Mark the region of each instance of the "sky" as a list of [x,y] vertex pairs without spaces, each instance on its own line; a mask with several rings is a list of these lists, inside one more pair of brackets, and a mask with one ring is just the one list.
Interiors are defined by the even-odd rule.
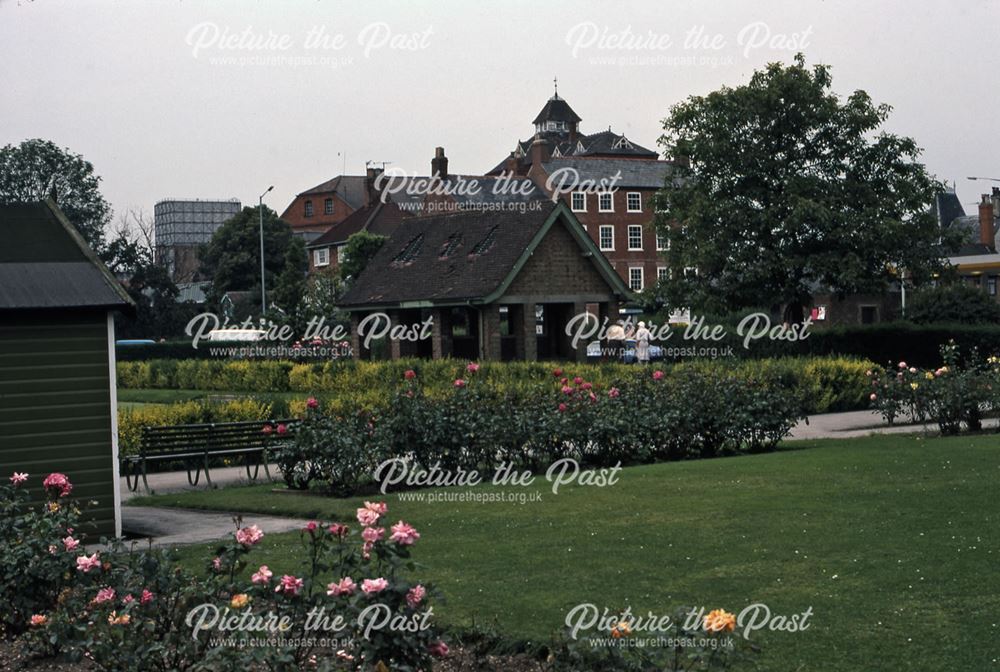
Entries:
[[643,146],[654,149],[670,107],[685,98],[747,81],[753,71],[772,61],[790,61],[797,51],[832,67],[834,91],[846,96],[858,88],[894,108],[886,129],[915,138],[931,173],[955,186],[968,214],[992,183],[968,181],[966,176],[1000,177],[1000,137],[993,123],[1000,101],[998,31],[1000,0],[848,2],[797,0],[748,3],[739,0],[597,2],[483,1],[194,0],[0,0],[0,146],[43,137],[86,157],[101,177],[103,193],[118,214],[139,209],[151,217],[154,203],[165,198],[236,198],[249,205],[271,184],[266,202],[281,213],[295,195],[340,173],[363,174],[367,160],[411,173],[428,174],[435,146],[445,147],[451,173],[480,174],[503,160],[518,139],[531,137],[533,119],[551,95],[556,76],[559,93],[582,118],[581,130],[588,133],[611,128]]

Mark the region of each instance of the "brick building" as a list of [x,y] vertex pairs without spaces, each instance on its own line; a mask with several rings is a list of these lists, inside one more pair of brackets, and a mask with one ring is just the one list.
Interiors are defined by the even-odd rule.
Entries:
[[490,171],[489,175],[513,174],[527,176],[551,196],[556,185],[567,185],[564,179],[577,179],[581,189],[558,189],[560,197],[569,207],[608,260],[633,291],[640,291],[655,284],[667,271],[653,225],[652,198],[671,176],[675,164],[671,161],[660,160],[658,154],[611,130],[585,135],[579,129],[580,118],[557,92],[545,105],[534,120],[535,134],[531,139],[518,141],[509,156]]
[[354,212],[366,204],[367,189],[365,176],[356,176],[340,175],[298,194],[281,215],[281,219],[288,223],[296,234],[314,233],[323,234],[332,226],[341,222]]
[[359,325],[369,314],[385,312],[395,324],[414,325],[432,318],[432,338],[414,341],[390,340],[388,356],[453,357],[496,360],[585,359],[586,342],[573,347],[565,325],[575,315],[588,311],[600,320],[617,318],[619,304],[632,298],[630,292],[564,203],[548,203],[546,208],[503,212],[464,211],[453,214],[403,219],[345,296],[341,306],[351,313],[354,357],[369,358],[372,353],[363,346]]

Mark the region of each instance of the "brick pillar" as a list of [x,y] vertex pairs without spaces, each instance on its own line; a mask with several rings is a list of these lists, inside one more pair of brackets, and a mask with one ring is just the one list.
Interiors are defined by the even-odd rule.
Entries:
[[483,317],[482,321],[483,329],[482,341],[484,346],[483,359],[498,361],[501,359],[501,344],[500,321],[499,306],[496,304],[492,304],[481,307]]
[[[386,336],[389,340],[389,356],[391,360],[398,360],[401,356],[401,342],[397,339],[391,338],[391,336]],[[388,311],[388,315],[390,322],[390,333],[393,326],[399,323],[401,318],[401,313],[398,311]]]
[[537,348],[537,340],[535,330],[535,311],[536,305],[533,301],[522,304],[522,312],[521,327],[518,333],[521,335],[523,351],[523,359],[526,361],[537,361],[538,357]]
[[434,309],[430,312],[433,317],[432,330],[432,359],[440,359],[452,353],[450,314],[448,309]]

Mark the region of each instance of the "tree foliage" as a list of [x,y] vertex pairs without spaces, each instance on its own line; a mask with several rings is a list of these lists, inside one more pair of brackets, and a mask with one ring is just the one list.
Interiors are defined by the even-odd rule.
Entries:
[[[210,242],[202,247],[199,256],[203,273],[212,280],[212,285],[207,297],[210,302],[218,303],[227,291],[245,291],[260,292],[260,210],[255,207],[245,207],[217,229]],[[289,258],[289,248],[295,244],[291,228],[270,208],[263,206],[264,258],[266,287],[272,292],[276,289],[277,278],[286,268]]]
[[341,279],[347,282],[358,277],[381,247],[385,241],[385,237],[362,230],[350,236],[345,246],[344,258],[339,267]]
[[906,319],[918,324],[953,323],[970,324],[1000,324],[1000,306],[995,299],[980,289],[961,283],[922,289],[913,296],[906,309]]
[[844,99],[833,93],[830,69],[823,65],[807,67],[801,53],[790,66],[776,63],[754,73],[748,84],[691,97],[672,108],[660,140],[669,155],[686,159],[656,198],[658,231],[670,244],[666,255],[674,276],[659,289],[668,304],[724,312],[764,303],[788,305],[786,318],[801,319],[802,307],[818,287],[841,294],[882,291],[901,267],[916,283],[926,280],[938,265],[940,232],[929,209],[939,185],[919,161],[920,150],[914,140],[884,131],[891,107],[875,103],[860,89]]
[[104,228],[110,223],[112,209],[100,192],[100,177],[95,174],[92,164],[68,149],[61,149],[51,141],[31,138],[18,145],[7,145],[0,149],[0,203],[35,202],[52,196],[62,211],[96,252],[103,255],[105,238]]

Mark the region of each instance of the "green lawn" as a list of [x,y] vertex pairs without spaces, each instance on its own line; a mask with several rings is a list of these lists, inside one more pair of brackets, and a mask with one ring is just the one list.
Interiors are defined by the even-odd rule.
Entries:
[[[542,501],[526,504],[416,503],[389,496],[390,518],[410,521],[424,534],[414,553],[424,566],[419,575],[435,581],[449,600],[437,610],[444,621],[459,625],[496,619],[502,630],[521,637],[543,637],[560,628],[567,610],[581,602],[664,614],[683,604],[735,610],[762,601],[776,613],[793,614],[812,606],[811,628],[801,633],[760,632],[750,638],[763,646],[762,668],[770,671],[915,670],[1000,670],[1000,542],[1000,436],[982,436],[938,439],[898,436],[794,443],[795,450],[755,456],[643,466],[624,470],[617,485],[601,489],[577,486],[544,493]],[[269,485],[143,498],[137,503],[350,520],[359,501],[272,493]],[[269,536],[254,559],[280,572],[299,568],[299,541],[296,533]],[[210,551],[202,546],[181,549],[186,562],[201,566]]]

